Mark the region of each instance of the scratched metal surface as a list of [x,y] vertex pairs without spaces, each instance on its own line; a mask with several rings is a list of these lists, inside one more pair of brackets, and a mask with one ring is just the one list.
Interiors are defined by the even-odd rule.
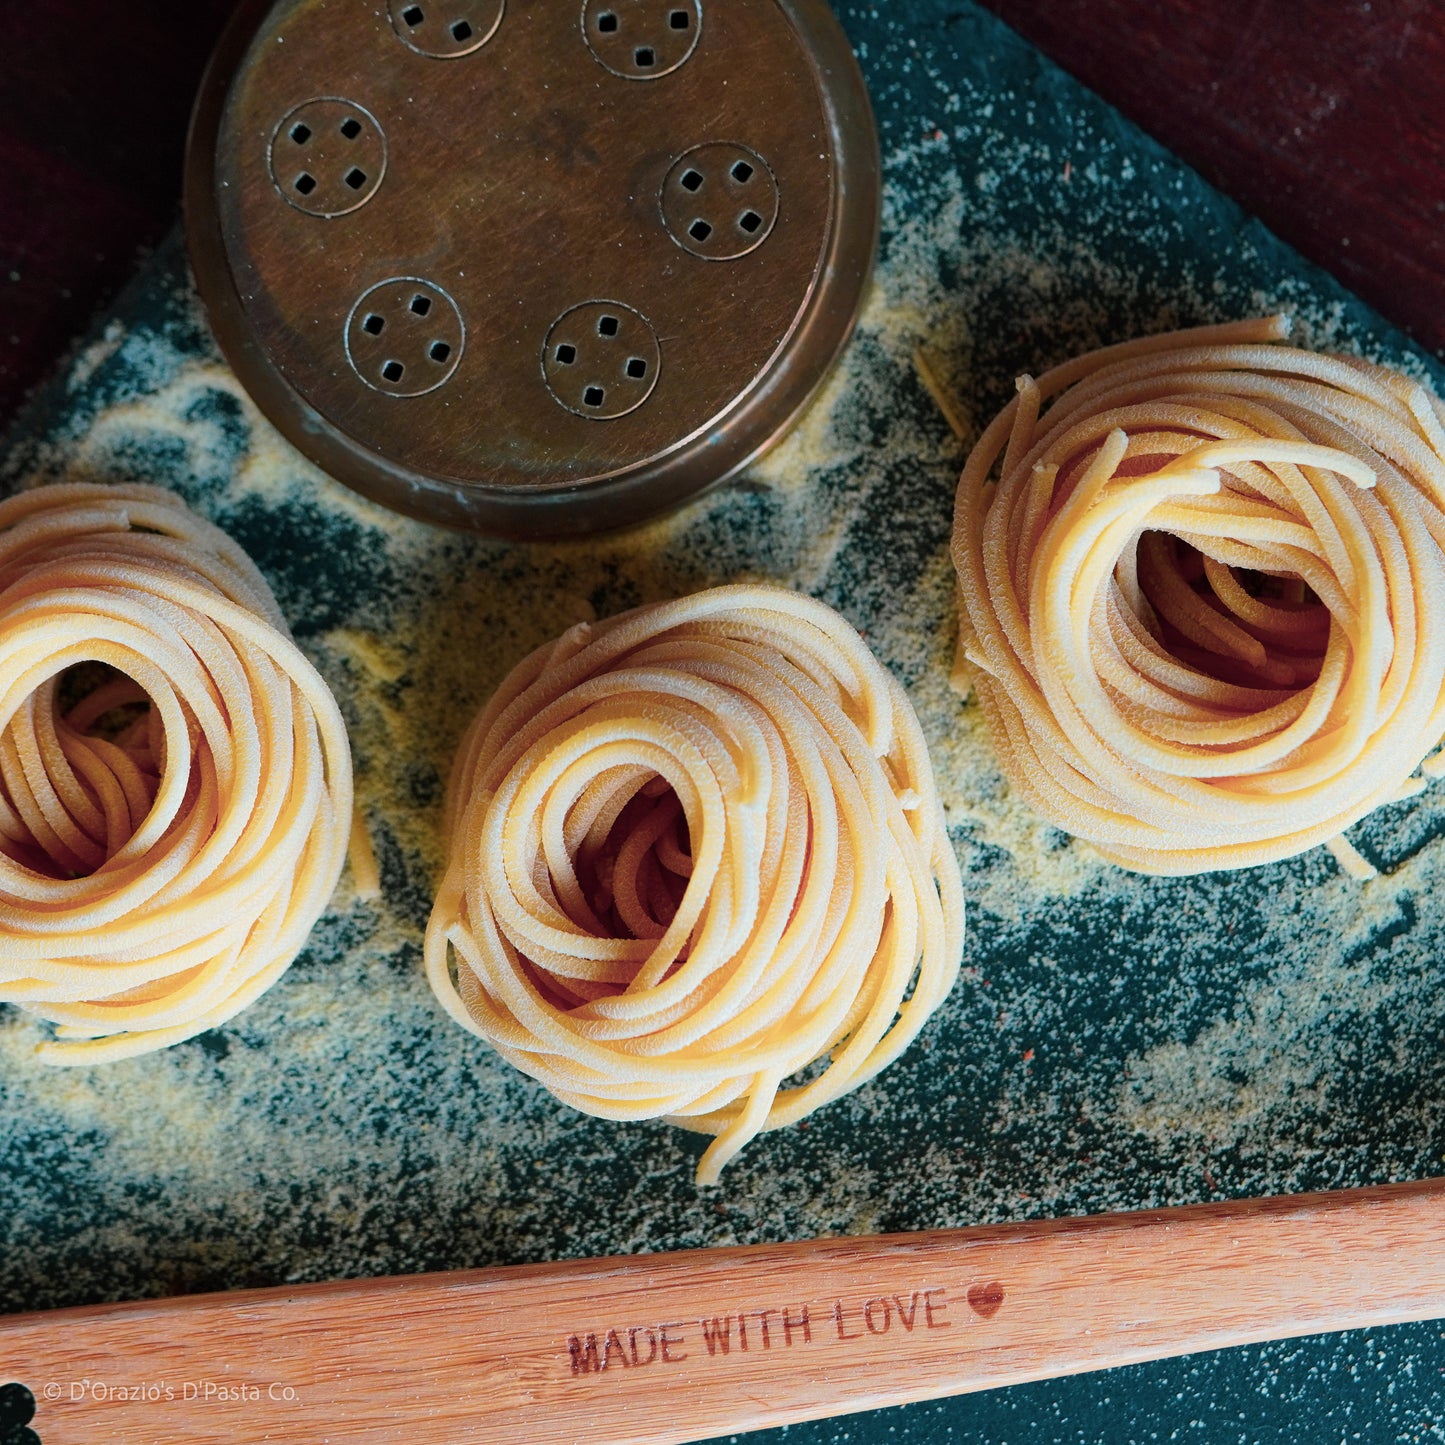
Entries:
[[[5,477],[141,477],[175,487],[250,547],[353,721],[363,797],[378,838],[389,897],[378,911],[343,894],[289,978],[235,1024],[165,1055],[85,1075],[39,1076],[28,1055],[36,1027],[13,1010],[0,1014],[0,1309],[12,1311],[204,1289],[858,1232],[903,1230],[1426,1177],[1445,1155],[1436,857],[1445,811],[1434,794],[1376,816],[1356,836],[1387,876],[1361,893],[1319,855],[1238,877],[1151,881],[1102,870],[1012,810],[978,742],[975,716],[942,687],[949,599],[944,553],[958,451],[911,371],[913,345],[930,344],[975,422],[1006,398],[1015,372],[1142,331],[1286,305],[1313,339],[1415,364],[1400,337],[982,11],[954,0],[876,6],[840,3],[875,96],[887,164],[888,214],[879,289],[844,371],[799,439],[744,483],[640,538],[579,549],[511,549],[391,522],[311,473],[241,402],[218,366],[175,244],[157,254],[73,368],[12,435]],[[883,1078],[800,1129],[763,1140],[703,1197],[690,1179],[699,1144],[663,1125],[613,1126],[572,1115],[446,1023],[418,975],[417,946],[430,888],[440,771],[467,714],[525,648],[561,629],[579,599],[598,613],[748,573],[795,581],[843,608],[909,685],[939,754],[971,907],[965,980],[915,1050]],[[1445,1438],[1445,1334],[1428,1324],[1239,1350],[775,1432],[790,1442],[1400,1441]]]

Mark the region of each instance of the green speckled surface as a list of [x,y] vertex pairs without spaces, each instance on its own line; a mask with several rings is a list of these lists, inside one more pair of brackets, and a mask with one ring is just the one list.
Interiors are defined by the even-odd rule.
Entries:
[[[381,907],[342,894],[288,978],[233,1025],[166,1054],[86,1073],[44,1073],[29,1058],[38,1027],[12,1009],[0,1013],[0,1310],[13,1311],[205,1289],[1034,1217],[1426,1177],[1445,1159],[1445,1002],[1437,983],[1445,791],[1381,811],[1352,835],[1385,876],[1361,888],[1322,854],[1234,877],[1147,881],[1106,869],[1010,803],[972,709],[946,689],[952,606],[945,546],[960,450],[913,375],[914,347],[930,345],[976,424],[1009,395],[1014,374],[1143,331],[1285,307],[1311,345],[1345,346],[1426,371],[1389,328],[981,11],[954,0],[867,5],[839,4],[871,82],[886,156],[887,211],[880,282],[845,366],[796,437],[739,485],[631,538],[575,547],[501,547],[390,518],[322,478],[274,438],[218,363],[175,244],[152,260],[108,324],[11,438],[5,486],[63,475],[152,480],[174,487],[251,549],[354,726],[361,800],[377,837],[387,892]],[[842,608],[908,685],[934,748],[971,906],[964,980],[917,1047],[881,1079],[797,1129],[763,1139],[702,1196],[691,1181],[701,1141],[661,1125],[614,1126],[572,1114],[445,1020],[418,970],[444,769],[467,717],[524,651],[577,619],[744,575],[791,581]],[[792,1442],[1408,1441],[1445,1438],[1445,1333],[1425,1325],[1232,1351],[773,1433]]]

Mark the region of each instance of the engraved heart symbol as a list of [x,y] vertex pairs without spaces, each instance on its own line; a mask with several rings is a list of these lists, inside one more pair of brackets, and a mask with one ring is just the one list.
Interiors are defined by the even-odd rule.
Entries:
[[977,1314],[986,1319],[994,1316],[1004,1302],[1006,1292],[997,1281],[973,1286],[967,1291],[967,1299],[970,1306]]

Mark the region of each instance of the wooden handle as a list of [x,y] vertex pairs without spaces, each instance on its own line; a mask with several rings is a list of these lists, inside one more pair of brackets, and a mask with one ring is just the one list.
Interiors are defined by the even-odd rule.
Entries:
[[0,1319],[0,1379],[23,1383],[37,1398],[33,1427],[45,1445],[191,1445],[246,1442],[558,1445],[662,1445],[1248,1342],[1445,1315],[1445,1180],[1367,1190],[968,1230],[700,1252],[230,1294]]

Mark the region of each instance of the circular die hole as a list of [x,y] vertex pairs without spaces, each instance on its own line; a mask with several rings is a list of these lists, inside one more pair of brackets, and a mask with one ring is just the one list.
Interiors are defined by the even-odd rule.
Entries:
[[347,321],[345,341],[348,359],[357,376],[368,386],[387,395],[400,398],[421,396],[447,383],[456,372],[466,343],[465,324],[454,299],[442,288],[424,279],[401,277],[384,281],[366,291],[356,302]]
[[771,168],[760,155],[738,144],[721,142],[702,145],[678,158],[667,175],[661,195],[662,220],[675,243],[693,255],[710,261],[734,261],[753,252],[766,241],[778,222],[781,201],[779,184]]
[[617,301],[587,301],[563,314],[550,329],[542,350],[542,375],[554,399],[569,411],[592,420],[614,420],[635,411],[649,399],[659,380],[662,358],[655,330],[641,313]]
[[585,0],[582,19],[583,35],[596,60],[613,74],[627,80],[653,80],[671,74],[690,59],[699,44],[703,23],[702,0]]
[[506,0],[390,0],[388,5],[393,31],[416,54],[435,59],[457,59],[474,53],[492,39],[500,27],[505,16]]
[[270,169],[274,187],[289,204],[311,216],[328,219],[346,215],[366,204],[380,190],[387,168],[387,141],[378,120],[362,106],[342,98],[324,97],[308,101],[287,114],[276,127],[270,144]]

